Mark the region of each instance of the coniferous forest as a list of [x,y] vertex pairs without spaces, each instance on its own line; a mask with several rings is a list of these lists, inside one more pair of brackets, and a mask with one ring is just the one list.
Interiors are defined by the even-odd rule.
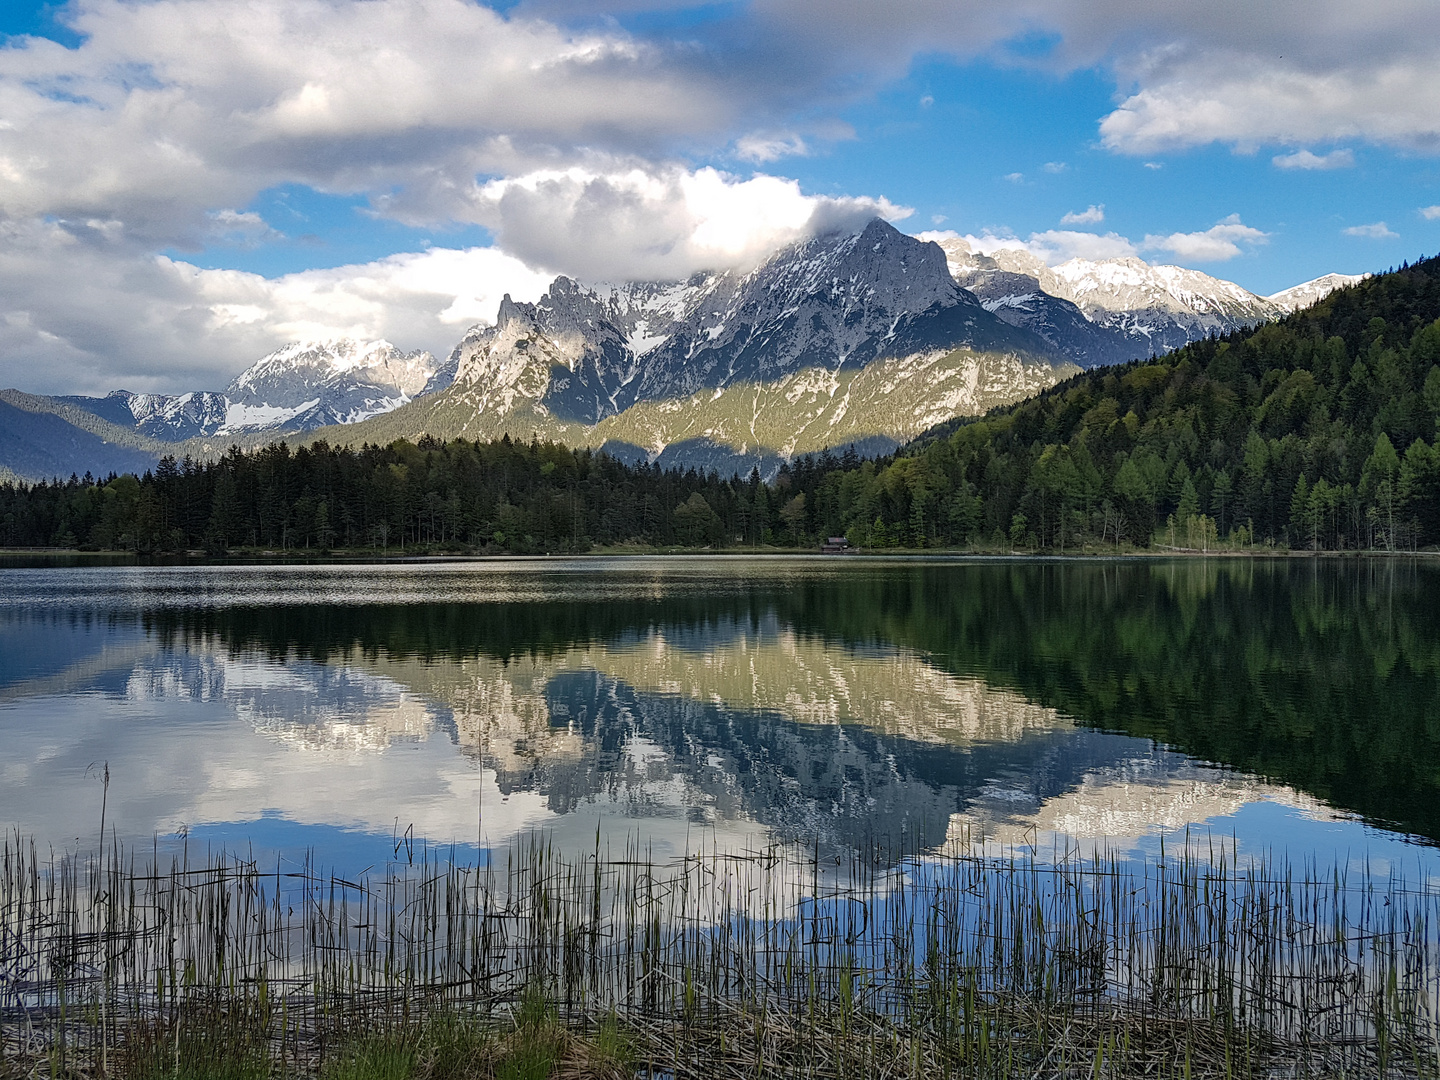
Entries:
[[1089,371],[1017,406],[947,425],[883,460],[861,461],[853,452],[800,458],[767,481],[625,464],[605,454],[542,443],[419,440],[353,449],[318,443],[293,449],[284,443],[207,462],[163,460],[152,473],[0,486],[0,546],[126,549],[144,553],[233,549],[557,553],[620,545],[669,547],[810,546],[837,534],[864,548],[972,547],[1066,552],[1096,547],[1273,547],[1310,550],[1407,549],[1440,544],[1440,258],[1431,258],[1344,289],[1277,323],[1187,346],[1160,359]]

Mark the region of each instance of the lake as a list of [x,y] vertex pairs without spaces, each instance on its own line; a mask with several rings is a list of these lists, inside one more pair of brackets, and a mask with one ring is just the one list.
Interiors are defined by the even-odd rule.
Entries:
[[777,843],[842,855],[859,851],[1020,850],[1058,859],[1102,849],[1135,858],[1186,841],[1432,879],[1440,830],[1440,565],[1423,559],[1026,559],[718,557],[491,561],[270,567],[73,567],[0,571],[0,824],[61,851],[95,846],[101,828],[128,844],[222,848],[352,870],[409,860],[437,847],[471,861],[539,829],[564,848],[636,844],[658,859],[699,847],[744,850]]

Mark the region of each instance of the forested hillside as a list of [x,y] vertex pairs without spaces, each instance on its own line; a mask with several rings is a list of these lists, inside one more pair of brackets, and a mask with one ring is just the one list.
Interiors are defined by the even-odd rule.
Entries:
[[1161,359],[1089,372],[1019,405],[967,424],[911,450],[861,483],[847,522],[865,543],[990,537],[1064,550],[1086,540],[1122,540],[1143,546],[1155,538],[1195,547],[1217,536],[1311,548],[1402,547],[1440,542],[1440,460],[1435,443],[1440,400],[1440,259],[1430,259],[1334,293],[1314,307],[1250,331],[1191,344]]
[[803,546],[842,532],[860,547],[982,547],[1069,551],[1097,545],[1206,547],[1221,543],[1314,549],[1407,548],[1440,543],[1440,259],[1430,259],[1334,293],[1314,307],[1260,328],[1190,345],[1159,360],[1093,370],[1019,405],[937,431],[891,458],[875,462],[830,454],[801,458],[771,482],[621,463],[597,452],[537,442],[403,441],[353,451],[320,444],[293,451],[282,444],[204,464],[164,459],[152,474],[0,487],[0,543],[164,550],[269,548],[562,552],[623,543],[720,547],[762,544]]

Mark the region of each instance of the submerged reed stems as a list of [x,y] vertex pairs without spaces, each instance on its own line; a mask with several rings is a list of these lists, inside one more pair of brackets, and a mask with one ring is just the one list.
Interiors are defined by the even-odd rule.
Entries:
[[526,836],[484,866],[463,866],[425,851],[416,863],[351,881],[307,863],[289,871],[232,855],[137,855],[113,842],[101,856],[54,856],[15,836],[0,843],[0,1058],[28,1074],[167,1077],[223,1075],[234,1080],[316,1073],[329,1077],[616,1075],[857,1077],[1440,1076],[1437,892],[1366,873],[1325,872],[1188,846],[1144,862],[1109,856],[1046,863],[1031,856],[902,855],[871,849],[841,861],[779,847],[740,853],[712,851],[658,863],[634,841],[623,851],[560,852],[543,836]]

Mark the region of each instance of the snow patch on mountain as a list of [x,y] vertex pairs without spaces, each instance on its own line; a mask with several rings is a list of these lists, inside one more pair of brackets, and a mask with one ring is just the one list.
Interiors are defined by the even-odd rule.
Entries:
[[772,464],[792,454],[855,443],[886,450],[938,420],[1019,399],[1076,371],[1040,336],[997,317],[952,279],[942,251],[876,220],[859,233],[836,232],[791,245],[750,271],[695,275],[685,281],[583,284],[562,276],[533,304],[503,299],[493,324],[471,327],[417,402],[367,429],[364,437],[382,440],[423,431],[442,437],[545,437],[575,445],[610,445],[639,460],[729,469],[758,455]]
[[248,405],[236,402],[228,402],[224,424],[215,432],[221,435],[245,431],[284,427],[297,417],[318,406],[321,400],[317,397],[292,407],[257,405]]
[[178,395],[142,394],[128,395],[126,406],[133,418],[135,428],[143,434],[164,439],[177,439],[211,434],[223,427],[226,422],[228,403],[224,395],[211,392],[192,392]]
[[607,318],[625,334],[627,345],[637,357],[643,356],[662,343],[684,322],[692,316],[697,306],[713,286],[717,275],[701,273],[685,281],[597,283],[589,287],[605,304]]
[[877,218],[858,233],[839,231],[791,244],[748,272],[699,273],[683,281],[583,283],[559,276],[536,304],[502,300],[493,324],[473,326],[441,365],[427,352],[403,352],[387,341],[348,339],[291,343],[263,357],[235,379],[226,392],[65,399],[111,421],[163,440],[281,434],[372,420],[356,437],[541,435],[577,445],[613,444],[666,463],[739,462],[735,454],[779,458],[850,443],[890,447],[938,421],[1018,400],[1058,381],[1076,369],[1142,358],[1283,315],[1361,278],[1331,274],[1266,298],[1197,271],[1130,258],[1067,261],[1052,268],[1026,249],[975,250],[961,237],[932,242],[905,235]]
[[430,352],[403,352],[386,340],[366,341],[343,338],[291,343],[261,358],[232,382],[224,394],[224,423],[206,434],[224,435],[258,431],[306,430],[317,427],[358,422],[404,405],[423,392],[439,367]]
[[225,393],[233,403],[263,408],[296,408],[318,396],[318,407],[332,413],[338,423],[340,417],[383,411],[386,401],[409,401],[423,390],[439,366],[428,351],[403,352],[387,341],[362,341],[351,339],[291,343],[260,359],[232,382]]
[[1134,256],[1099,260],[1072,258],[1052,268],[1027,250],[1003,247],[986,255],[974,251],[966,240],[956,237],[940,241],[952,274],[964,285],[964,279],[978,272],[1002,271],[1031,278],[1042,292],[1073,302],[1091,319],[1102,313],[1137,312],[1162,312],[1186,321],[1209,317],[1219,321],[1256,322],[1275,317],[1283,312],[1276,304],[1235,284],[1194,270],[1170,265],[1152,265]]
[[1100,260],[1072,259],[1052,267],[1024,248],[1002,247],[982,254],[961,237],[948,237],[938,241],[955,281],[978,296],[984,306],[1009,323],[1029,328],[1070,358],[1087,367],[1161,354],[1210,334],[1224,334],[1277,318],[1358,279],[1340,275],[1328,275],[1271,297],[1261,297],[1232,282],[1178,266],[1149,264],[1135,256]]
[[1271,295],[1266,299],[1288,313],[1311,306],[1338,289],[1356,284],[1371,276],[1370,274],[1348,275],[1331,273]]

